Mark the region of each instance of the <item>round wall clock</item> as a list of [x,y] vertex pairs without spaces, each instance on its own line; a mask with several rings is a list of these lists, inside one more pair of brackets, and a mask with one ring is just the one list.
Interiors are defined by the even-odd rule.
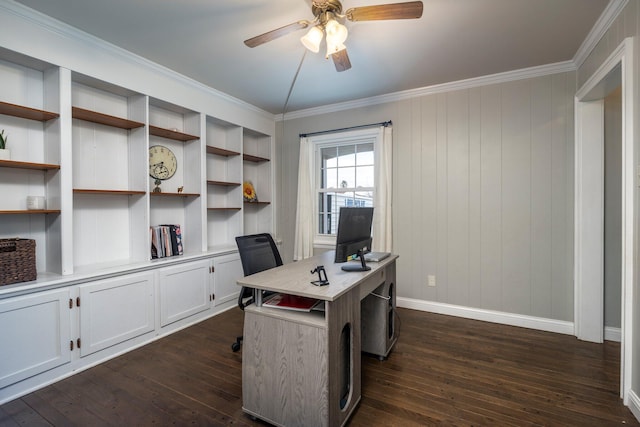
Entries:
[[156,186],[152,192],[162,192],[159,186],[163,180],[167,180],[174,176],[177,169],[177,161],[173,152],[167,147],[160,145],[156,145],[149,148],[149,174],[153,179],[154,177]]

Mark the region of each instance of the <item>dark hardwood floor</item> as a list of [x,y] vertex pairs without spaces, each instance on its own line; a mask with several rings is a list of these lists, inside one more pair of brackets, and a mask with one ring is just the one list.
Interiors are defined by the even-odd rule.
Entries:
[[[349,426],[471,425],[476,426],[588,426],[639,425],[629,410],[623,406],[619,397],[619,344],[608,342],[602,345],[581,342],[570,336],[543,332],[403,309],[399,309],[400,339],[388,359],[382,362],[372,356],[363,356],[362,401],[350,421]],[[241,407],[241,352],[233,353],[229,345],[241,331],[242,311],[235,309],[1,406],[0,426],[57,426],[153,426],[157,425],[248,426],[265,425],[243,414]]]

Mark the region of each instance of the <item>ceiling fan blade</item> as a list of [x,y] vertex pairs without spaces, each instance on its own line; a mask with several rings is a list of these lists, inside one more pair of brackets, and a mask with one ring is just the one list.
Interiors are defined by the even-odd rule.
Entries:
[[345,71],[351,68],[351,64],[346,49],[341,50],[335,53],[331,54],[336,70],[339,72]]
[[389,20],[398,19],[416,19],[421,17],[423,12],[423,5],[422,1],[413,1],[409,2],[359,7],[348,9],[345,14],[347,18],[351,21]]
[[310,25],[310,22],[306,20],[302,20],[287,25],[279,28],[251,38],[244,41],[245,45],[251,48],[258,46],[288,34],[295,31],[306,28]]

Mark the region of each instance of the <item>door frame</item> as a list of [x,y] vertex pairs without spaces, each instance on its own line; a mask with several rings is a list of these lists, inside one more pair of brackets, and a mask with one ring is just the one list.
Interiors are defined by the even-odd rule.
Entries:
[[627,406],[632,376],[632,328],[635,267],[634,263],[635,253],[634,243],[635,231],[634,218],[635,182],[634,117],[634,63],[633,38],[629,37],[624,40],[577,92],[574,100],[575,129],[574,274],[574,333],[579,339],[597,342],[603,342],[604,320],[603,290],[604,174],[604,97],[619,84],[622,90],[622,201],[621,304],[621,356],[620,395]]

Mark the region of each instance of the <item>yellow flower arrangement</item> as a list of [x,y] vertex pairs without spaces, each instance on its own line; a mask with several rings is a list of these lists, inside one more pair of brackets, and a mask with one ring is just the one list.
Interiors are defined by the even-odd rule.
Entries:
[[243,197],[245,201],[250,202],[257,202],[258,200],[255,190],[255,189],[251,181],[244,181],[243,186]]

